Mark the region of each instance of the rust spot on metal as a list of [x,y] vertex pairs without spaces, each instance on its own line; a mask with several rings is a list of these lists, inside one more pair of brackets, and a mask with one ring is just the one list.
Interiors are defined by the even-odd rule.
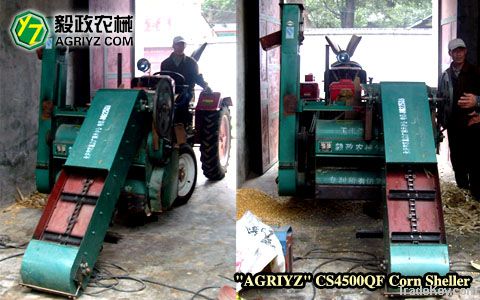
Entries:
[[42,103],[42,112],[41,116],[42,120],[46,120],[51,119],[52,114],[53,110],[53,101],[51,100],[44,100]]
[[295,114],[297,106],[297,100],[296,96],[291,94],[288,94],[284,96],[283,101],[284,111],[284,115],[290,115]]
[[281,45],[281,31],[276,31],[276,32],[269,34],[261,38],[260,37],[260,42],[263,49],[263,50],[267,51],[271,49],[273,49]]

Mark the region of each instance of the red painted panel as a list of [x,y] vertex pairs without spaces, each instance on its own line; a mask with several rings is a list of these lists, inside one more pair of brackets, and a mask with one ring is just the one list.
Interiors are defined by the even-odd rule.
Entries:
[[93,214],[95,207],[96,206],[92,205],[84,204],[81,209],[79,216],[78,221],[75,225],[72,231],[72,236],[80,237],[84,236],[89,224]]
[[47,203],[45,207],[41,217],[34,232],[33,237],[35,239],[40,239],[41,236],[50,218],[50,217],[56,206],[61,192],[68,177],[66,173],[62,170],[57,181],[54,186],[48,198]]
[[408,218],[408,201],[396,201],[388,199],[388,194],[390,190],[395,189],[407,189],[406,181],[404,176],[405,172],[395,171],[389,171],[386,180],[387,201],[387,205],[389,228],[389,233],[394,232],[410,232],[410,224]]
[[[61,194],[64,193],[81,195],[83,189],[85,176],[74,174],[67,175],[63,170],[50,195],[46,208],[34,233],[34,238],[40,239],[44,231],[61,234],[65,233],[70,219],[75,209],[76,203],[68,201],[61,200]],[[88,204],[82,204],[77,221],[72,230],[72,236],[83,237],[87,229],[96,206]],[[105,178],[96,176],[86,195],[93,197],[99,197],[104,186]]]
[[127,78],[122,78],[122,82],[123,86],[119,87],[117,85],[118,83],[117,78],[113,78],[109,79],[106,80],[106,86],[109,88],[120,88],[129,89],[131,85],[131,78],[129,77]]
[[[116,77],[117,71],[117,54],[122,52],[122,83],[124,83],[125,87],[129,87],[131,78],[133,73],[131,59],[133,55],[134,47],[107,46],[105,47],[91,47],[90,50],[91,55],[90,74],[90,84],[92,93],[101,88],[117,88],[117,81]],[[119,15],[124,16],[129,15],[133,15],[133,1],[129,0],[89,0],[89,10],[90,14],[94,14]]]
[[388,211],[389,233],[396,232],[410,232],[410,224],[408,218],[408,201],[389,201],[387,205]]
[[[415,171],[416,177],[414,183],[414,190],[437,190],[435,201],[416,201],[417,229],[420,232],[441,232],[443,236],[443,217],[441,211],[441,197],[438,184],[438,172],[434,171],[427,172],[423,170]],[[396,232],[410,232],[409,208],[409,204],[408,200],[392,200],[388,199],[388,194],[390,190],[407,190],[407,182],[405,178],[406,171],[402,170],[389,170],[387,173],[386,185],[387,197],[387,204],[389,228],[389,233]]]
[[[64,193],[76,194],[80,195],[83,189],[85,177],[80,175],[71,175],[69,179],[66,181],[65,186],[63,190]],[[93,182],[88,191],[86,195],[95,197],[99,197],[104,185],[104,178],[100,177],[95,177]]]
[[[266,51],[259,49],[260,57],[260,95],[261,103],[260,107],[261,115],[262,160],[262,171],[264,172],[278,160],[278,123],[280,76],[280,47]],[[259,0],[259,36],[262,37],[280,30],[280,7],[277,0]]]
[[418,230],[422,232],[441,232],[441,228],[438,214],[434,213],[438,211],[437,202],[431,201],[417,201],[416,206],[417,214],[418,218]]
[[[69,220],[75,209],[76,203],[74,202],[59,200],[52,212],[45,230],[59,234],[63,234],[67,229]],[[87,229],[94,211],[95,205],[83,204],[78,217],[77,222],[74,226],[71,235],[79,237],[83,237]],[[85,177],[80,175],[72,174],[65,182],[62,192],[72,194],[76,194],[80,196],[83,190]],[[101,177],[96,177],[89,189],[86,195],[94,197],[99,197],[103,188],[105,179]]]
[[97,47],[90,47],[91,58],[90,69],[90,84],[92,93],[99,89],[104,87],[104,63],[103,48]]
[[197,111],[205,110],[208,111],[214,111],[218,109],[220,105],[220,93],[216,92],[214,92],[210,94],[205,93],[201,93],[198,100],[198,103],[195,109]]
[[118,53],[122,53],[122,72],[125,73],[126,69],[128,72],[131,68],[130,49],[132,47],[118,46],[112,47],[114,46],[106,48],[108,49],[108,57],[107,72],[112,74],[116,74],[118,73],[117,68],[118,70]]
[[261,121],[262,149],[262,166],[266,166],[270,165],[269,135],[270,131],[268,104],[268,103],[263,102],[262,104],[261,111]]
[[70,217],[74,211],[75,207],[75,203],[73,202],[62,201],[58,201],[57,205],[54,210],[45,230],[51,232],[62,234],[66,231]]
[[[64,234],[67,229],[68,223],[71,216],[75,208],[75,202],[59,201],[57,206],[46,228],[46,232],[47,231],[60,234]],[[80,238],[84,236],[89,224],[95,208],[95,206],[93,205],[84,204],[81,209],[76,223],[73,228],[71,235]]]
[[[270,146],[269,144],[270,152],[270,158],[274,159],[275,161],[277,160],[278,152],[278,138],[273,138],[270,141]],[[279,121],[278,114],[277,117],[271,117],[270,120],[270,125],[271,135],[275,135],[277,137],[278,135]],[[271,110],[269,114],[273,114]]]

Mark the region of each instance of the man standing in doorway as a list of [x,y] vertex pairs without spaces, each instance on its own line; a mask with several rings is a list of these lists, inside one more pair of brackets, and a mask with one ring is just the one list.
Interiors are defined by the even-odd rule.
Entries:
[[467,50],[465,42],[461,39],[453,39],[448,43],[449,54],[452,60],[450,67],[443,73],[439,85],[439,89],[446,92],[450,99],[449,103],[444,104],[445,117],[442,124],[447,130],[450,152],[450,157],[455,176],[456,182],[458,187],[464,189],[469,189],[476,199],[480,199],[480,155],[474,151],[480,135],[480,97],[480,72],[478,68],[466,61]]
[[174,123],[181,123],[185,125],[189,123],[188,106],[194,95],[194,90],[195,84],[200,85],[206,93],[211,93],[211,90],[208,86],[207,82],[205,82],[201,74],[199,74],[198,65],[194,59],[185,55],[184,51],[186,47],[186,43],[184,38],[180,36],[176,36],[173,40],[173,51],[170,56],[161,63],[161,71],[169,71],[178,73],[184,76],[185,80],[184,84],[188,86],[187,90],[175,101],[175,114]]

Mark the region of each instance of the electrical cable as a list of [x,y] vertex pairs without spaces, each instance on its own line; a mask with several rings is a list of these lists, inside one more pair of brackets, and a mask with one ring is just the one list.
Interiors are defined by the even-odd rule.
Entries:
[[234,282],[236,281],[231,278],[227,277],[223,275],[217,275],[222,278],[230,281],[236,283]]
[[[127,270],[120,266],[115,264],[111,263],[98,262],[95,267],[92,277],[88,286],[94,288],[100,288],[102,289],[84,294],[91,295],[97,295],[106,291],[110,290],[114,290],[122,292],[138,292],[143,290],[147,287],[144,282],[136,278],[129,276]],[[140,283],[140,287],[133,289],[122,289],[118,287],[121,279],[126,280],[134,281]],[[119,270],[123,272],[122,274],[113,274],[109,269],[114,269]]]
[[[28,242],[21,244],[11,243],[11,238],[7,235],[0,235],[0,250],[15,249],[25,249]],[[20,253],[15,254],[2,258],[0,258],[0,262],[5,261],[12,258],[18,257],[24,255],[24,251]]]
[[[325,261],[316,266],[311,273],[314,277],[317,271],[321,268],[328,264],[339,261],[344,262],[351,263],[355,264],[346,271],[350,272],[355,269],[362,267],[370,271],[382,271],[381,266],[380,268],[381,261],[375,254],[368,252],[364,251],[352,250],[340,250],[334,249],[314,248],[316,249],[309,250],[304,256],[296,257],[295,256],[294,261],[313,259],[320,259]],[[335,256],[310,256],[313,254],[337,254],[340,253],[351,253],[363,255],[370,258],[363,258],[347,256],[333,257]],[[313,290],[311,299],[314,300],[316,296],[316,289],[313,283],[311,285]]]
[[[192,299],[199,297],[209,300],[215,300],[200,293],[209,289],[218,289],[221,287],[213,286],[204,287],[198,291],[194,291],[145,278],[139,278],[130,276],[125,268],[113,263],[101,262],[97,262],[95,267],[88,287],[93,288],[99,288],[101,289],[83,294],[94,296],[110,290],[114,290],[120,292],[133,293],[142,291],[147,287],[145,283],[149,283],[177,290],[183,292],[193,294]],[[0,235],[0,250],[7,249],[25,249],[28,243],[28,242],[21,244],[14,244],[10,243],[11,239],[5,235]],[[119,287],[121,280],[133,281],[139,283],[140,287],[129,289],[123,289]],[[0,258],[0,262],[24,255],[24,252]],[[123,273],[120,274],[115,274],[110,271],[111,269],[119,270]],[[233,281],[232,279],[221,275],[217,275],[228,280]]]
[[19,253],[5,257],[0,259],[0,262],[5,261],[12,258],[18,257],[24,255],[24,252],[20,253]]
[[[376,272],[384,272],[381,266],[381,260],[374,254],[366,251],[348,250],[325,249],[321,248],[317,248],[308,251],[304,256],[294,257],[294,262],[301,260],[317,259],[326,260],[313,268],[312,274],[314,277],[316,272],[326,265],[338,261],[352,263],[356,263],[345,272],[347,273],[351,272],[354,270],[361,267],[369,271]],[[480,271],[472,267],[469,262],[459,261],[451,261],[451,272],[467,272],[480,274]],[[312,256],[312,254],[337,254],[340,253],[352,253],[365,255],[372,258],[364,258],[344,256],[339,257],[329,256]],[[313,293],[311,299],[314,300],[316,296],[316,289],[312,282]],[[480,278],[480,275],[474,278]]]
[[209,289],[218,289],[221,287],[212,286],[208,286],[210,287],[205,287],[199,290],[192,296],[191,300],[193,300],[197,297],[195,296],[199,296],[201,292]]
[[187,293],[190,293],[194,295],[195,296],[199,296],[205,299],[210,300],[215,300],[197,292],[193,291],[187,289],[174,286],[159,282],[151,280],[152,279],[142,278],[143,281],[154,284],[173,289]]
[[[97,286],[93,286],[89,285],[89,287],[96,287],[103,286],[104,288],[100,290],[92,292],[86,293],[84,294],[90,295],[90,296],[99,294],[104,292],[108,290],[114,290],[119,292],[132,293],[139,292],[145,289],[146,288],[146,284],[140,279],[130,276],[118,276],[112,275],[114,276],[105,276],[107,277],[101,279],[97,279]],[[140,283],[140,287],[136,288],[128,289],[123,289],[118,287],[119,283],[120,285],[120,280],[125,280],[134,281]],[[102,285],[101,281],[103,280],[113,280],[116,282],[115,283],[108,285]]]
[[[100,290],[89,292],[85,292],[86,295],[94,296],[109,290],[113,290],[121,292],[132,293],[139,292],[147,288],[146,283],[149,283],[173,289],[183,292],[192,294],[193,295],[192,299],[199,297],[209,300],[215,300],[200,293],[203,291],[210,289],[216,289],[221,288],[214,286],[204,287],[198,291],[194,291],[156,281],[148,278],[136,277],[130,275],[126,269],[114,263],[98,262],[95,267],[93,274],[88,287],[93,288],[100,288]],[[121,280],[127,280],[134,281],[140,284],[139,287],[131,289],[123,289],[119,287]],[[111,270],[121,270],[121,274],[114,274]]]

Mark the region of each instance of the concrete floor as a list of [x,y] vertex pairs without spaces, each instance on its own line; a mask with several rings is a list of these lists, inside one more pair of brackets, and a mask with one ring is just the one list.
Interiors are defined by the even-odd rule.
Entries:
[[[308,251],[318,248],[326,249],[366,251],[374,254],[383,260],[383,239],[355,239],[355,232],[360,229],[374,229],[381,230],[383,221],[369,217],[363,211],[363,203],[356,201],[320,201],[300,199],[289,197],[281,197],[282,203],[285,201],[289,207],[299,212],[294,221],[289,217],[289,222],[282,225],[292,225],[294,242],[293,251],[294,257],[303,257]],[[447,234],[447,239],[449,244],[450,262],[464,262],[468,263],[473,259],[480,260],[480,235],[478,233],[465,235]],[[246,299],[313,299],[313,290],[311,284],[303,289],[270,289],[266,290],[254,289],[242,291],[241,296]],[[316,289],[315,299],[384,299],[382,289],[372,292],[365,289]],[[275,166],[262,176],[248,181],[241,188],[254,188],[262,191],[273,197],[278,197],[275,181],[277,174],[277,166]],[[317,259],[294,260],[293,271],[311,273],[320,264],[327,260]],[[466,275],[477,276],[470,290],[462,292],[471,294],[467,295],[453,295],[444,299],[480,299],[480,279],[479,274],[460,273]],[[346,262],[333,262],[319,268],[316,272],[345,272],[355,264]],[[439,170],[443,180],[453,180],[452,171],[447,158],[444,153],[444,157],[439,157]],[[353,253],[333,253],[324,252],[320,254],[312,255],[308,257],[333,257],[346,256],[361,258],[366,258],[366,256]],[[357,268],[353,272],[370,272],[365,269]],[[458,268],[458,263],[453,267]]]
[[[196,190],[187,205],[169,211],[160,216],[158,221],[141,227],[129,228],[116,224],[109,230],[124,236],[117,245],[105,243],[98,262],[118,264],[127,270],[132,277],[145,278],[166,284],[195,291],[211,286],[233,285],[233,283],[221,276],[231,278],[234,272],[235,250],[235,200],[236,170],[235,159],[231,159],[227,175],[223,180],[216,182],[208,182],[201,172],[198,149],[196,148],[198,173]],[[12,241],[22,243],[29,242],[42,210],[13,206],[0,208],[0,235],[8,235]],[[60,299],[62,298],[33,291],[19,285],[21,258],[15,258],[0,262],[0,299]],[[190,299],[194,295],[164,287],[148,283],[143,291],[132,293],[120,292],[111,290],[94,297],[83,295],[80,299]],[[134,282],[122,280],[120,289],[133,289],[140,286]],[[0,250],[0,259],[22,251],[14,249]],[[219,289],[209,289],[201,293],[210,298],[215,299]],[[234,140],[232,145],[231,158],[236,157]],[[87,293],[94,292],[98,289],[88,288]],[[118,274],[123,272],[112,270]]]

